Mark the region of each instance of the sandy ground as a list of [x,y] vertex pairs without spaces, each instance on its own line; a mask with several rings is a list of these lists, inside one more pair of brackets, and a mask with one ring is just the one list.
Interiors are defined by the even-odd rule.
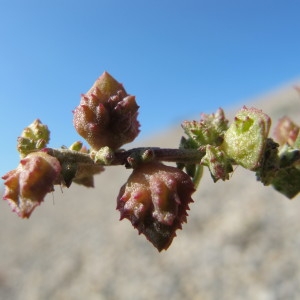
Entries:
[[[154,299],[219,299],[255,299],[259,300],[284,299],[300,299],[300,261],[299,257],[300,241],[300,196],[291,201],[271,189],[256,182],[255,175],[240,168],[236,169],[230,181],[213,183],[207,170],[191,205],[188,220],[168,250],[160,253],[142,236],[138,235],[127,219],[119,223],[119,212],[115,209],[118,190],[131,172],[120,167],[112,167],[96,178],[96,189],[88,189],[74,185],[69,189],[57,189],[33,214],[29,220],[22,220],[12,213],[6,202],[0,200],[0,299],[29,300],[54,299],[129,299],[133,300]],[[291,115],[298,121],[300,114],[300,96],[291,88],[285,88],[255,101],[255,106],[262,109],[275,119],[286,114]],[[182,133],[180,128],[175,128],[144,143],[154,146],[173,147],[177,145]]]

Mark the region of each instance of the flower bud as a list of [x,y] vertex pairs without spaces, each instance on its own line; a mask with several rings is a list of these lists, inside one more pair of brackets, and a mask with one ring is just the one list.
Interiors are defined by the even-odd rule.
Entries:
[[120,212],[121,219],[126,218],[130,220],[133,226],[137,229],[140,234],[143,233],[150,242],[160,251],[168,248],[176,234],[175,231],[182,228],[182,223],[186,221],[188,206],[190,202],[193,202],[191,195],[195,191],[194,186],[189,176],[185,173],[177,168],[164,165],[158,162],[148,162],[140,165],[136,167],[125,185],[121,189],[117,199],[117,208]]
[[23,130],[22,134],[21,135],[18,139],[17,148],[22,158],[23,158],[28,154],[33,151],[42,149],[46,146],[50,139],[50,131],[49,131],[47,126],[43,124],[42,123],[39,119],[36,119],[36,120]]
[[61,167],[58,160],[44,152],[35,152],[30,154],[20,161],[20,163],[17,169],[10,171],[1,178],[5,180],[4,184],[6,187],[3,199],[8,201],[13,211],[17,213],[22,218],[29,218],[32,212],[43,200],[46,194],[53,191],[54,189],[53,185],[59,182]]
[[75,142],[71,145],[69,147],[70,150],[83,152],[88,153],[87,149],[85,148],[87,147],[84,147],[82,142],[81,141],[77,141]]
[[220,107],[215,114],[202,114],[200,121],[186,121],[182,123],[182,127],[189,138],[188,142],[195,148],[208,144],[217,146],[221,144],[223,140],[223,136],[224,132],[228,129],[228,121],[225,117],[224,111]]
[[73,123],[76,130],[90,145],[96,151],[103,147],[107,146],[115,150],[119,148],[124,144],[131,142],[135,139],[139,132],[139,122],[137,121],[138,109],[139,107],[135,101],[135,97],[127,94],[122,84],[118,82],[110,75],[105,71],[96,81],[89,91],[81,97],[80,105],[74,111]]
[[259,109],[243,107],[236,115],[234,121],[224,135],[224,141],[222,145],[222,150],[224,150],[228,157],[234,160],[234,162],[250,170],[254,170],[260,166],[262,160],[271,123],[270,118]]

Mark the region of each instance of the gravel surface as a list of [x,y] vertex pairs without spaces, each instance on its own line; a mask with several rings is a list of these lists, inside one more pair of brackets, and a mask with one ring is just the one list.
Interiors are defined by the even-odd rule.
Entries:
[[[127,219],[119,223],[119,212],[115,209],[118,190],[131,172],[120,167],[112,167],[96,178],[96,189],[89,189],[74,185],[69,189],[57,188],[33,214],[29,220],[22,220],[12,213],[4,201],[0,201],[0,299],[29,300],[54,299],[114,299],[119,300],[176,299],[252,299],[262,300],[281,299],[299,299],[300,291],[300,262],[299,258],[300,240],[300,196],[291,201],[268,187],[256,182],[254,174],[237,167],[230,181],[213,183],[207,170],[191,205],[187,224],[179,231],[170,248],[160,253],[141,235],[135,231]],[[300,96],[291,88],[285,88],[255,102],[256,108],[261,108],[273,118],[288,114],[299,120],[300,112]],[[159,135],[145,143],[146,145],[176,147],[182,133],[180,129],[176,128]]]

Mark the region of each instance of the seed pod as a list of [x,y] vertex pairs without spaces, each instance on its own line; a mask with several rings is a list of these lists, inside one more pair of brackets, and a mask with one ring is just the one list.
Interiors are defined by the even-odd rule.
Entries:
[[29,218],[32,212],[43,200],[47,193],[54,191],[54,184],[58,183],[60,175],[61,167],[59,162],[56,158],[51,156],[44,152],[35,152],[26,156],[26,158],[22,159],[18,167],[14,170],[10,171],[3,176],[5,187],[5,191],[3,199],[8,201],[13,211],[17,213],[22,218]]
[[120,148],[121,146],[134,140],[139,132],[139,122],[137,121],[138,109],[139,107],[136,102],[134,96],[128,95],[123,86],[105,71],[96,81],[89,91],[81,97],[80,105],[74,111],[73,123],[76,130],[90,145],[93,149],[97,151],[101,148],[107,146],[114,150]]
[[128,218],[134,227],[138,230],[139,234],[143,233],[150,242],[160,251],[169,247],[173,239],[176,235],[176,230],[182,228],[182,223],[187,221],[187,213],[189,203],[193,201],[190,195],[195,191],[194,186],[189,176],[185,173],[177,168],[164,165],[158,162],[148,162],[140,165],[136,167],[126,183],[121,189],[117,199],[117,208],[120,212],[121,219]]

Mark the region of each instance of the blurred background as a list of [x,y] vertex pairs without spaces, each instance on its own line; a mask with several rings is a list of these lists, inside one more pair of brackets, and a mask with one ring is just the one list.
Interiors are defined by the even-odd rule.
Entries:
[[[285,114],[297,121],[300,115],[300,96],[294,87],[300,84],[299,1],[150,1],[9,1],[3,0],[0,4],[0,100],[1,105],[0,132],[2,139],[0,171],[1,175],[17,166],[19,158],[15,149],[17,135],[37,117],[47,124],[52,132],[50,147],[60,147],[81,139],[72,127],[72,111],[79,103],[81,94],[87,91],[105,69],[123,83],[128,93],[136,95],[140,110],[141,134],[131,146],[151,145],[176,148],[182,134],[180,123],[187,118],[199,119],[201,112],[210,113],[223,106],[229,118],[243,105],[253,105],[270,115],[274,121]],[[119,223],[119,212],[115,210],[117,193],[131,171],[121,167],[112,167],[96,178],[96,189],[88,189],[74,185],[69,189],[57,187],[35,211],[29,220],[21,220],[11,212],[6,202],[0,200],[0,299],[7,299],[152,299],[296,299],[300,292],[300,273],[299,250],[300,245],[299,196],[292,201],[257,182],[254,175],[239,168],[235,170],[230,181],[214,184],[207,171],[191,205],[188,221],[167,251],[160,253],[125,220]]]

